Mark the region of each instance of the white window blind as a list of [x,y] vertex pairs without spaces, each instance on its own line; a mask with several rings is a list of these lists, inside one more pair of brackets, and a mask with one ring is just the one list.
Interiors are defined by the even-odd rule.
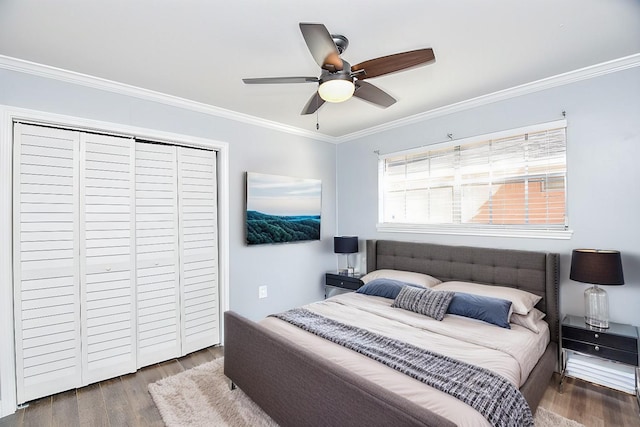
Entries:
[[515,229],[564,230],[567,226],[566,203],[566,125],[555,122],[554,126],[534,128],[470,139],[409,152],[390,154],[380,158],[380,223],[385,224],[429,225],[465,229],[484,228]]

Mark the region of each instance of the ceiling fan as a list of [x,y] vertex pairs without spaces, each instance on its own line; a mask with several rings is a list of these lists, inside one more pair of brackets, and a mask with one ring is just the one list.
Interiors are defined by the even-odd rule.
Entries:
[[364,80],[422,65],[436,61],[432,48],[428,48],[404,52],[368,60],[352,66],[339,56],[346,50],[349,42],[345,35],[331,35],[323,24],[311,23],[299,23],[300,29],[307,45],[314,59],[322,69],[320,77],[283,77],[249,78],[242,79],[245,84],[318,83],[318,90],[309,100],[302,111],[301,115],[312,114],[326,102],[342,102],[354,96],[372,103],[386,109],[397,101],[384,91]]

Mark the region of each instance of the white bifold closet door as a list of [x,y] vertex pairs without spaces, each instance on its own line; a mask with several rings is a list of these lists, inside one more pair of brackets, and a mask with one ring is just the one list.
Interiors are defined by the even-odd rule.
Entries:
[[214,151],[138,142],[134,139],[24,124],[14,124],[13,224],[14,296],[17,396],[20,403],[135,371],[139,367],[162,361],[219,343],[219,324],[216,155]]
[[131,242],[133,238],[133,141],[123,138],[94,135],[73,131],[19,124],[14,125],[14,297],[17,393],[19,403],[135,370],[134,263]]
[[86,133],[80,133],[80,259],[82,339],[83,349],[83,377],[85,385],[127,373],[136,371],[135,279],[134,220],[135,209],[134,168],[135,148],[133,139]]
[[82,385],[81,372],[81,343],[79,257],[79,226],[78,222],[79,192],[78,186],[79,168],[79,133],[16,124],[14,128],[14,219],[14,300],[16,355],[17,399],[19,403]]
[[144,366],[188,353],[219,342],[217,219],[216,155],[214,151],[160,144],[136,142],[136,241],[137,263],[138,341],[138,366]]
[[220,342],[219,333],[218,241],[217,226],[217,189],[216,152],[182,147],[177,147],[178,167],[179,220],[181,289],[182,293],[181,305],[182,355]]
[[137,277],[138,361],[138,367],[144,366],[179,356],[181,348],[180,333],[180,307],[178,225],[176,147],[168,145],[136,142],[136,231]]

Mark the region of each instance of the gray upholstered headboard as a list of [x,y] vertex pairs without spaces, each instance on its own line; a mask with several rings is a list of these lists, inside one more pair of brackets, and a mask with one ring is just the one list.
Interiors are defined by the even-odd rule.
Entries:
[[547,314],[545,319],[550,326],[551,340],[558,343],[559,331],[558,286],[559,278],[559,254],[516,250],[441,245],[425,243],[392,241],[386,240],[366,240],[367,272],[379,269],[392,269],[410,271],[428,274],[444,281],[464,281],[519,288],[543,297],[536,307]]

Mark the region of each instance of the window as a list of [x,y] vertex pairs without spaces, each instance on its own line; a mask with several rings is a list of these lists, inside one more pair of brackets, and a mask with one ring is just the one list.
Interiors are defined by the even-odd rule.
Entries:
[[405,152],[386,155],[380,158],[380,231],[402,231],[453,232],[469,234],[482,230],[487,234],[500,230],[500,234],[513,235],[508,231],[562,231],[567,229],[566,200],[566,121],[560,121],[543,125],[451,142]]

